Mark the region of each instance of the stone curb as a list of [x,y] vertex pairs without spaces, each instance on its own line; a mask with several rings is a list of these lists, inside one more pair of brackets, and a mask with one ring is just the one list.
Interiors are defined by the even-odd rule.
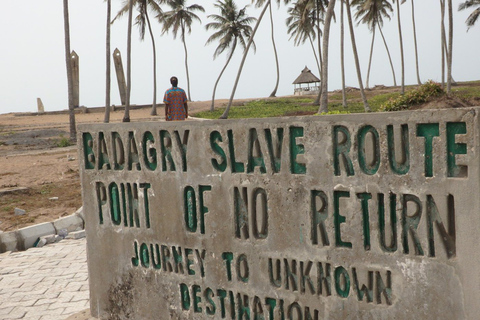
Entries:
[[51,242],[51,237],[57,242],[68,236],[72,239],[79,239],[85,237],[84,226],[84,220],[83,207],[81,207],[74,214],[60,218],[52,222],[47,222],[23,228],[15,231],[0,233],[0,254],[9,251],[22,251],[32,247],[38,246],[39,247]]

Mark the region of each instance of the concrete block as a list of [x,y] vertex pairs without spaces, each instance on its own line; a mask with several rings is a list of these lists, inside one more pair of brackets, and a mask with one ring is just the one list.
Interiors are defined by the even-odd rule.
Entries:
[[67,235],[66,239],[78,239],[85,238],[86,235],[85,230],[82,230],[78,231],[72,232]]
[[34,246],[35,242],[37,241],[39,237],[56,233],[55,229],[52,223],[49,222],[36,225],[23,228],[18,230],[19,239],[21,242],[18,247],[19,250],[25,250]]
[[73,214],[68,216],[60,218],[54,221],[53,224],[56,230],[56,234],[59,230],[65,229],[69,232],[71,232],[83,229],[84,223],[82,219],[77,215]]
[[18,235],[16,231],[2,233],[0,233],[0,253],[6,252],[9,251],[17,251],[18,240]]
[[189,319],[263,317],[270,313],[280,320],[282,314],[291,319],[475,319],[480,316],[480,279],[479,275],[480,211],[480,108],[458,109],[238,120],[115,123],[78,125],[78,144],[85,216],[92,314],[106,319],[113,317],[132,320],[159,319]]

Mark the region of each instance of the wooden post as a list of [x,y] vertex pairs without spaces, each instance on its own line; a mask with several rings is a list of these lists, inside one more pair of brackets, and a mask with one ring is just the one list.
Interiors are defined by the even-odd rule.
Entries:
[[126,93],[127,89],[125,77],[122,62],[120,51],[116,48],[113,53],[113,57],[116,73],[119,90],[122,105],[126,106]]
[[79,102],[79,57],[75,51],[72,51],[71,54],[72,77],[73,87],[73,104],[74,108],[75,108],[79,107],[80,103]]

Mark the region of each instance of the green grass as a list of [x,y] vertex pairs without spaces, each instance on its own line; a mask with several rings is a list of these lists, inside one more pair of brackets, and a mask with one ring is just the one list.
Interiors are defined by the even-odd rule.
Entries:
[[452,89],[453,94],[461,98],[467,99],[476,98],[480,98],[480,88],[479,90],[480,85],[480,81],[476,83],[478,83],[478,87],[473,87],[469,86],[469,87],[464,86],[454,87]]
[[[229,119],[248,118],[261,118],[287,116],[294,114],[297,112],[317,112],[318,107],[311,105],[314,99],[299,98],[301,99],[291,98],[280,98],[278,99],[269,99],[252,101],[243,106],[231,107],[229,114]],[[217,108],[214,112],[205,111],[197,113],[193,116],[208,119],[218,119],[224,112],[225,108]]]
[[[280,117],[285,116],[314,114],[318,114],[318,106],[312,106],[314,99],[311,97],[289,97],[285,98],[262,99],[249,102],[242,106],[232,106],[229,113],[228,119]],[[359,90],[351,92],[347,92],[347,108],[342,107],[342,93],[336,93],[329,95],[328,114],[351,113],[364,113],[364,108]],[[372,112],[382,111],[382,106],[393,100],[397,100],[401,97],[399,88],[391,88],[387,93],[375,94],[375,90],[366,92],[368,99],[367,99]],[[480,81],[474,81],[470,82],[462,82],[452,87],[452,92],[455,96],[465,99],[480,98]],[[217,119],[224,113],[225,107],[217,108],[214,112],[204,111],[192,115],[195,117],[210,119]],[[406,94],[417,90],[418,86],[406,86]]]

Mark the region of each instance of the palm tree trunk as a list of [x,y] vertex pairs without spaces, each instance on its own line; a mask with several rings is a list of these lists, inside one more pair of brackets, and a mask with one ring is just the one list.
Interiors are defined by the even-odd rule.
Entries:
[[343,0],[340,0],[341,5],[340,16],[340,47],[341,69],[342,91],[342,104],[344,108],[347,108],[347,103],[345,85],[345,72],[344,51],[344,4]]
[[445,31],[445,26],[444,22],[445,12],[445,0],[440,0],[441,12],[441,48],[442,54],[441,58],[442,70],[442,88],[445,88],[445,38],[446,40]]
[[369,88],[369,78],[370,74],[371,66],[372,59],[374,46],[375,34],[375,26],[372,32],[372,39],[370,52],[369,61],[367,72],[366,84],[366,88]]
[[111,9],[111,0],[107,0],[107,12],[106,35],[106,85],[105,104],[105,108],[104,123],[109,123],[110,119],[110,106],[111,104],[110,100],[111,80],[111,46],[110,41]]
[[237,43],[237,41],[235,37],[229,56],[216,81],[214,87],[212,97],[212,99],[210,111],[213,112],[214,110],[215,93],[216,93],[217,86],[223,74],[230,62],[235,50]]
[[70,140],[76,141],[76,134],[75,115],[73,101],[73,85],[72,72],[71,59],[70,40],[69,19],[68,0],[63,0],[64,18],[64,26],[65,48],[65,53],[67,77],[68,98],[68,102],[70,131]]
[[151,25],[148,14],[148,10],[145,10],[145,14],[149,31],[151,37],[153,54],[153,98],[152,109],[150,114],[153,116],[157,115],[156,105],[157,89],[156,60],[156,49],[154,37],[152,30]]
[[249,49],[252,43],[257,30],[260,23],[269,5],[271,0],[268,0],[268,1],[265,5],[260,15],[252,32],[252,34],[249,40],[243,56],[241,62],[232,91],[229,101],[229,102],[224,112],[221,116],[220,119],[227,119],[229,111],[233,102],[234,97],[236,90],[245,61],[248,54]]
[[361,74],[360,66],[357,49],[355,37],[351,12],[349,0],[345,0],[346,2],[347,16],[348,18],[350,34],[351,38],[352,46],[356,68],[358,81],[365,112],[369,112],[371,111],[366,98],[364,90],[362,77]]
[[320,99],[322,95],[322,91],[323,87],[322,85],[323,81],[322,76],[322,67],[323,63],[321,45],[322,44],[321,40],[320,17],[320,8],[319,1],[321,0],[316,0],[315,3],[316,17],[317,37],[318,51],[320,62],[320,77],[321,83],[319,87],[319,91],[317,96],[314,102],[313,101],[313,105],[318,106],[320,106]]
[[411,0],[412,12],[412,19],[413,29],[414,45],[415,53],[416,65],[416,69],[417,81],[418,85],[421,85],[422,84],[420,79],[419,70],[418,50],[417,44],[416,31],[415,15],[414,4],[414,0]]
[[132,26],[133,4],[133,0],[129,0],[129,14],[128,19],[127,42],[127,85],[126,100],[125,111],[124,116],[122,122],[130,122],[130,106],[131,84],[131,40]]
[[383,41],[386,49],[390,64],[392,72],[393,78],[394,87],[395,86],[397,86],[396,79],[395,71],[394,68],[390,53],[388,46],[381,27],[379,25],[379,30]]
[[449,30],[449,37],[447,55],[448,56],[447,63],[447,94],[451,94],[452,76],[452,67],[453,35],[453,7],[452,0],[448,0],[448,8]]
[[188,98],[187,96],[188,101],[193,101],[191,100],[190,85],[189,73],[188,64],[188,53],[185,38],[185,28],[182,20],[182,27],[181,25],[182,31],[182,42],[184,47],[185,57],[185,63],[187,82],[187,86]]
[[269,8],[271,27],[271,36],[274,53],[275,58],[277,75],[276,82],[274,89],[270,95],[270,97],[275,97],[278,89],[280,74],[279,70],[279,66],[278,55],[275,42],[274,33],[274,27],[272,10],[271,1],[270,3]]
[[403,41],[401,25],[400,8],[400,0],[396,0],[397,8],[398,24],[399,38],[400,44],[401,64],[402,71],[401,82],[401,94],[403,95],[405,92],[405,69],[404,58]]
[[184,37],[182,41],[183,42],[185,54],[185,65],[186,69],[187,85],[188,97],[188,101],[192,101],[190,90],[190,82],[188,64],[188,53],[186,44],[185,39]]
[[318,57],[316,53],[316,51],[314,45],[313,40],[312,40],[310,35],[308,35],[309,40],[311,45],[315,60],[316,60],[317,67],[319,72],[319,76],[321,73],[321,69]]
[[320,103],[319,113],[324,113],[328,112],[328,51],[329,39],[330,27],[335,5],[335,0],[330,0],[328,5],[325,19],[323,41],[323,53],[322,76],[322,93]]

